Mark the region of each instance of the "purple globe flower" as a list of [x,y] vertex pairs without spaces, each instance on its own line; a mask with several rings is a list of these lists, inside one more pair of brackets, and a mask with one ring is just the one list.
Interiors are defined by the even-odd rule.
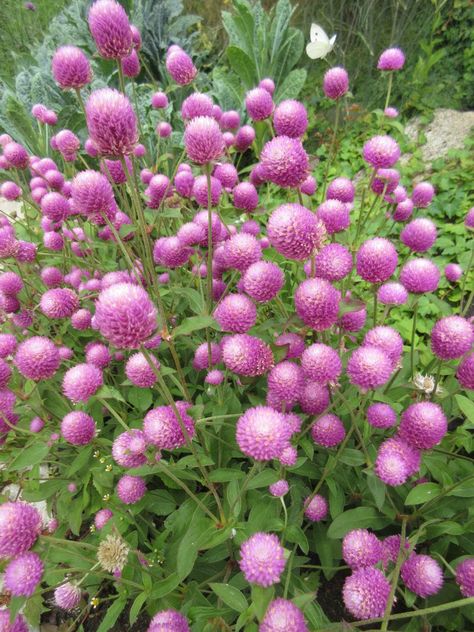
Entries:
[[116,492],[119,499],[126,505],[134,504],[143,498],[147,490],[145,480],[139,476],[123,475],[119,480],[116,487]]
[[41,516],[35,507],[23,502],[7,502],[0,505],[0,557],[5,558],[21,554],[27,551],[32,547],[37,538],[40,533],[42,524]]
[[54,604],[58,607],[66,611],[73,611],[79,604],[81,599],[82,593],[81,589],[76,585],[70,582],[66,582],[54,590]]
[[169,102],[166,93],[159,91],[160,92],[156,92],[152,95],[151,102],[152,107],[156,109],[163,109],[167,107],[168,107]]
[[155,242],[153,250],[153,258],[156,263],[171,268],[176,268],[181,267],[187,263],[193,252],[191,248],[185,247],[179,237],[173,236],[168,237],[161,237]]
[[[400,552],[401,544],[401,535],[393,535],[389,536],[382,541],[382,564],[385,569],[391,561],[394,565],[396,563]],[[410,550],[410,543],[407,538],[405,538],[404,547],[406,550]]]
[[219,385],[223,382],[225,377],[223,372],[217,369],[208,372],[205,378],[205,383],[215,386]]
[[[137,117],[127,97],[120,92],[109,88],[104,88],[92,92],[86,103],[86,119],[89,135],[100,153],[106,156],[119,157],[133,153],[134,148],[138,141]],[[99,0],[99,2],[109,2],[112,0]]]
[[311,196],[314,194],[317,188],[317,184],[315,179],[312,175],[308,175],[301,185],[300,187],[300,191],[306,195]]
[[46,291],[41,297],[40,308],[44,315],[51,319],[58,319],[69,318],[77,309],[79,305],[79,300],[75,292],[68,288],[55,288]]
[[379,195],[387,195],[393,192],[399,184],[400,174],[398,170],[394,169],[378,169],[376,173],[376,177],[373,179],[371,187],[374,192]]
[[258,194],[254,185],[249,182],[241,182],[234,187],[233,192],[233,200],[234,206],[238,209],[244,210],[249,213],[255,210],[258,205]]
[[213,172],[213,176],[218,179],[225,188],[231,189],[237,184],[238,180],[238,173],[234,165],[230,163],[221,163],[216,165]]
[[100,55],[107,59],[120,59],[125,57],[130,53],[133,43],[129,20],[125,11],[121,5],[115,0],[97,0],[92,6],[89,11],[88,18],[88,22],[91,33]]
[[400,148],[396,141],[388,135],[382,136],[379,135],[372,138],[366,142],[363,148],[363,159],[376,169],[385,168],[390,168],[397,162],[400,156]]
[[289,258],[297,260],[303,260],[309,257],[313,251],[321,246],[326,233],[323,225],[310,210],[298,204],[288,203],[277,207],[270,216],[267,227],[267,233],[271,243],[279,253]]
[[[192,195],[200,206],[207,207],[208,205],[208,189],[207,178],[204,174],[196,177],[193,184]],[[211,196],[211,206],[215,206],[218,205],[222,191],[222,187],[221,183],[218,179],[211,176],[210,179],[211,184],[210,188]]]
[[15,296],[22,290],[24,286],[22,278],[17,274],[13,272],[4,272],[0,274],[0,292],[7,296]]
[[[142,352],[133,354],[128,360],[125,369],[125,374],[132,384],[141,388],[151,388],[157,381],[156,373],[150,365],[147,358]],[[160,364],[153,355],[149,355],[150,360],[154,365],[156,370],[159,370]]]
[[274,365],[273,355],[269,346],[262,340],[256,337],[245,334],[238,334],[224,338],[222,345],[222,355],[225,366],[231,371],[239,375],[254,377],[265,374]]
[[211,98],[205,94],[194,92],[183,101],[181,108],[181,116],[185,122],[189,121],[194,118],[201,116],[209,117],[212,116],[213,103]]
[[48,192],[41,199],[41,210],[44,216],[55,222],[61,222],[66,219],[70,212],[70,207],[68,199],[62,195],[56,192]]
[[349,209],[347,204],[343,203],[338,200],[330,199],[319,205],[317,209],[317,217],[324,222],[327,233],[331,235],[344,230],[349,227],[350,223]]
[[470,229],[474,229],[474,207],[472,207],[467,213],[464,222],[464,224],[468,230]]
[[344,604],[348,611],[357,619],[364,620],[383,616],[387,605],[391,587],[389,582],[380,569],[370,568],[360,568],[354,571],[350,576],[346,578],[343,589],[343,598]]
[[240,124],[240,114],[234,110],[224,111],[220,120],[220,125],[222,129],[227,130],[233,130],[238,128]]
[[422,258],[417,258],[406,262],[401,269],[400,274],[400,280],[405,288],[410,292],[418,294],[432,292],[436,290],[438,286],[440,278],[440,273],[438,267],[430,260]]
[[145,416],[143,424],[143,431],[148,442],[160,449],[173,450],[185,446],[187,442],[187,438],[182,428],[183,425],[190,440],[194,437],[195,433],[194,420],[186,413],[191,404],[179,401],[175,403],[179,415],[180,420],[171,406],[160,406],[149,411]]
[[11,181],[8,181],[3,183],[0,187],[0,194],[6,199],[10,201],[16,200],[22,195],[22,191],[20,187],[16,183]]
[[474,390],[474,353],[470,353],[470,354],[464,357],[460,363],[457,370],[456,376],[459,382],[463,387],[467,389]]
[[474,558],[469,558],[462,561],[456,568],[456,573],[455,578],[456,582],[459,586],[462,594],[466,597],[470,597],[474,596]]
[[315,278],[303,281],[298,287],[295,294],[295,307],[298,315],[306,325],[317,331],[323,331],[330,328],[337,320],[338,316],[340,298],[340,294],[326,279]]
[[341,280],[349,274],[353,266],[353,260],[352,255],[346,247],[337,243],[332,243],[323,247],[317,254],[315,258],[316,270],[316,275],[327,280],[332,282]]
[[0,358],[5,358],[10,355],[14,353],[17,345],[17,341],[15,335],[11,334],[0,333]]
[[399,432],[401,437],[410,444],[419,449],[430,449],[439,443],[446,433],[448,425],[447,419],[441,407],[437,404],[425,401],[415,403],[411,405],[403,412],[401,416]]
[[257,261],[248,267],[243,274],[242,281],[244,291],[252,298],[256,301],[261,303],[266,302],[274,298],[282,288],[284,283],[284,274],[277,264],[265,261]]
[[400,235],[401,241],[414,252],[422,253],[427,251],[436,242],[437,233],[435,224],[431,220],[424,218],[417,218],[406,225]]
[[29,158],[27,150],[23,146],[18,143],[11,141],[3,146],[3,155],[9,166],[19,169],[24,169],[28,166],[29,162]]
[[246,93],[245,103],[247,111],[250,118],[255,121],[261,121],[270,117],[273,111],[274,106],[271,94],[269,92],[262,88],[257,87]]
[[62,386],[65,396],[73,402],[87,402],[97,391],[103,384],[103,378],[102,371],[97,367],[90,364],[82,363],[71,368],[65,373]]
[[355,193],[355,189],[354,185],[351,180],[345,177],[336,177],[329,185],[326,194],[326,199],[334,199],[344,203],[352,203],[354,199]]
[[87,170],[76,175],[72,182],[71,195],[71,199],[76,209],[94,220],[103,221],[103,213],[111,220],[115,213],[113,212],[114,196],[112,187],[106,176],[97,171]]
[[325,74],[323,80],[323,90],[325,95],[332,100],[337,100],[348,92],[349,88],[349,77],[347,71],[341,67],[335,67],[328,70]]
[[218,305],[214,313],[214,317],[221,327],[223,331],[227,331],[237,333],[245,333],[255,324],[257,316],[257,311],[253,302],[243,294],[229,294]]
[[86,345],[85,350],[86,354],[85,354],[87,363],[95,366],[102,369],[109,365],[112,360],[112,356],[107,346],[101,343],[95,342],[91,342]]
[[256,135],[255,131],[253,127],[249,125],[243,125],[238,131],[235,136],[234,145],[237,151],[244,152],[251,146],[255,139]]
[[249,583],[256,584],[263,587],[267,587],[279,582],[286,563],[284,555],[284,550],[279,541],[277,535],[257,532],[244,542],[241,546],[240,551],[241,558],[239,565],[243,573],[245,578]]
[[15,364],[22,375],[28,379],[36,381],[49,379],[55,374],[60,364],[60,359],[58,350],[52,341],[45,337],[39,336],[34,336],[24,341],[19,345],[15,355]]
[[293,99],[289,99],[281,102],[275,109],[273,115],[273,123],[276,134],[279,136],[283,135],[292,138],[299,138],[305,134],[308,124],[307,111],[302,103]]
[[283,450],[289,443],[291,432],[284,415],[269,407],[263,406],[259,406],[249,409],[241,416],[237,422],[236,431],[236,440],[241,451],[246,455],[258,461],[266,461],[278,458]]
[[52,71],[54,79],[62,89],[79,89],[90,83],[92,79],[92,75],[89,60],[81,49],[75,46],[62,46],[55,51],[52,61]]
[[459,358],[470,350],[474,341],[474,329],[472,324],[467,319],[454,315],[442,318],[436,323],[431,332],[431,346],[434,354],[439,358],[443,360],[449,360]]
[[[203,343],[196,348],[193,362],[193,366],[196,370],[200,370],[208,368],[209,364],[208,353],[208,347],[207,343]],[[211,343],[211,366],[218,364],[221,360],[221,350],[219,345],[215,343]]]
[[272,496],[277,497],[283,497],[288,493],[289,489],[289,485],[287,481],[283,479],[281,479],[274,483],[269,486],[269,491]]
[[37,586],[41,580],[44,570],[44,566],[39,556],[33,552],[26,552],[20,554],[10,561],[5,569],[4,584],[5,589],[11,593],[15,598],[20,596],[29,597],[33,595]]
[[403,201],[398,203],[396,207],[392,217],[394,221],[401,222],[406,221],[412,215],[414,207],[412,200],[409,198]]
[[299,400],[304,384],[304,378],[302,370],[300,366],[290,361],[284,360],[273,367],[268,376],[268,384],[267,403],[273,408],[277,410],[290,410]]
[[399,70],[404,67],[405,60],[405,56],[402,50],[394,47],[384,50],[381,54],[378,61],[377,69],[384,71],[395,71]]
[[314,522],[318,522],[326,518],[328,513],[328,505],[327,501],[323,496],[316,494],[309,501],[309,498],[305,499],[304,504],[304,514],[310,521]]
[[338,354],[333,348],[321,343],[316,343],[309,346],[303,353],[301,359],[302,368],[306,377],[322,384],[329,382],[336,382],[342,371],[342,364]]
[[427,555],[412,553],[408,559],[401,565],[401,578],[408,588],[417,595],[424,598],[435,594],[439,592],[443,584],[443,574],[442,569],[438,562],[433,558]]
[[259,632],[308,632],[308,628],[305,622],[303,614],[291,601],[282,598],[278,598],[270,602],[264,617],[261,622],[259,628]]
[[187,619],[177,611],[173,609],[169,609],[158,612],[152,619],[147,632],[190,632],[190,628]]
[[169,48],[166,58],[166,67],[169,74],[176,83],[182,86],[187,85],[193,81],[197,74],[197,70],[188,54],[179,47],[175,47],[172,51]]
[[350,382],[365,391],[378,388],[387,382],[391,375],[393,368],[392,361],[385,351],[377,347],[369,345],[365,345],[356,349],[350,357],[347,366],[347,372]]
[[82,411],[72,411],[65,416],[61,423],[61,433],[65,440],[73,445],[80,446],[89,444],[95,436],[96,430],[96,426],[93,418],[89,415]]
[[284,188],[297,187],[303,183],[308,174],[309,160],[300,140],[286,136],[279,136],[265,143],[260,156],[260,161],[266,179]]
[[311,435],[315,443],[324,447],[329,448],[339,445],[344,439],[346,434],[344,426],[340,418],[333,414],[328,413],[320,417],[313,425],[311,429]]
[[97,530],[101,530],[105,525],[113,516],[113,512],[109,509],[100,509],[96,514],[94,520],[94,524]]
[[375,237],[364,242],[359,249],[356,256],[356,268],[359,275],[365,280],[371,283],[380,283],[386,281],[394,272],[398,263],[398,257],[397,252],[393,244],[385,238]]
[[451,263],[446,266],[444,271],[446,279],[450,282],[453,283],[457,282],[461,277],[463,273],[463,270],[459,264]]
[[145,433],[140,430],[133,429],[129,431],[122,433],[115,438],[112,447],[112,455],[116,463],[126,468],[135,468],[143,465],[148,461],[144,453],[147,446]]
[[397,421],[397,415],[394,409],[388,404],[376,402],[370,405],[367,409],[367,422],[373,427],[383,429],[389,428],[395,425]]
[[377,292],[377,298],[381,304],[390,305],[401,305],[406,303],[408,299],[408,292],[402,284],[395,282],[387,282],[380,286]]
[[364,338],[363,344],[380,348],[388,355],[394,366],[398,363],[403,352],[403,340],[399,333],[391,327],[385,326],[378,326],[368,331]]
[[229,268],[233,268],[243,272],[251,265],[260,260],[262,255],[261,247],[258,241],[254,236],[247,233],[239,233],[232,236],[225,242],[224,249],[225,260]]
[[206,164],[219,158],[222,154],[224,150],[224,142],[221,131],[217,122],[211,116],[200,116],[190,121],[185,130],[184,137],[184,142],[187,154],[190,159],[199,164]]
[[435,190],[433,186],[428,182],[421,182],[416,184],[413,190],[411,198],[415,207],[420,208],[425,208],[429,206],[435,194]]
[[273,94],[275,90],[275,84],[272,78],[266,77],[261,80],[258,87],[262,88],[266,90],[271,94]]
[[342,544],[342,555],[345,562],[353,569],[375,566],[382,558],[382,544],[375,534],[365,529],[356,529],[350,531],[344,536]]
[[280,346],[287,346],[287,353],[285,357],[287,359],[300,357],[303,352],[305,348],[305,343],[303,338],[292,332],[288,332],[280,335],[275,341],[275,345]]
[[377,476],[386,484],[392,486],[397,486],[402,484],[419,469],[420,463],[420,452],[402,439],[398,437],[394,437],[385,441],[380,445],[376,461],[374,470]]

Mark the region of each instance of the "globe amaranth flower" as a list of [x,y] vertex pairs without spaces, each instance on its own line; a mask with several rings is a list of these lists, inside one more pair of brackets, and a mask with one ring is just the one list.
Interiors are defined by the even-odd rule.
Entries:
[[399,70],[404,67],[405,60],[405,56],[402,50],[395,47],[384,50],[381,54],[378,61],[377,69],[384,71],[395,71]]
[[337,320],[339,308],[340,294],[327,280],[318,278],[304,280],[298,287],[295,294],[295,307],[298,315],[306,325],[317,331],[323,331],[330,328]]
[[233,192],[233,201],[235,208],[243,210],[249,213],[253,211],[257,208],[259,199],[257,191],[254,185],[249,182],[241,182],[234,187]]
[[101,530],[105,525],[113,516],[113,512],[109,509],[100,509],[96,514],[94,518],[94,524],[96,529]]
[[302,393],[300,397],[300,407],[304,413],[316,415],[323,413],[329,405],[330,400],[328,387],[318,382],[308,381],[305,385]]
[[267,403],[273,408],[280,410],[289,410],[293,406],[298,403],[304,386],[304,379],[303,372],[300,366],[290,361],[284,360],[273,367],[268,376],[268,382]]
[[11,226],[8,225],[4,226],[0,226],[0,259],[7,258],[15,255],[16,243],[15,231]]
[[392,486],[397,486],[402,484],[419,469],[420,463],[420,452],[402,439],[396,436],[385,441],[380,446],[378,452],[374,470],[377,476],[386,484]]
[[302,611],[290,601],[282,598],[277,598],[269,603],[268,607],[259,627],[259,632],[308,632],[308,629]]
[[[128,360],[125,367],[125,374],[132,384],[141,388],[151,388],[155,383],[157,379],[155,371],[160,369],[160,364],[154,356],[149,354],[147,358],[143,353],[139,352],[132,355]],[[148,359],[149,358],[151,363],[155,366],[155,370],[150,365]]]
[[52,71],[54,79],[62,89],[79,89],[90,83],[92,79],[92,74],[89,60],[81,49],[75,46],[62,46],[55,51],[52,61]]
[[139,58],[137,53],[135,49],[133,49],[126,57],[122,58],[120,62],[124,76],[131,78],[136,78],[140,73],[141,68]]
[[436,594],[441,588],[443,584],[443,574],[442,569],[438,562],[433,558],[427,555],[412,553],[408,559],[402,564],[400,573],[403,581],[409,589],[417,595],[424,598]]
[[252,235],[248,233],[238,233],[232,236],[224,243],[224,255],[227,266],[243,272],[251,265],[260,260],[262,256],[262,249],[257,239]]
[[238,182],[238,173],[234,165],[230,163],[220,163],[215,166],[214,170],[212,175],[219,180],[224,187],[229,189],[233,189]]
[[287,332],[278,336],[275,341],[275,345],[280,346],[287,346],[287,351],[285,359],[296,358],[300,357],[305,349],[305,342],[303,338],[297,334],[291,332]]
[[446,265],[445,270],[444,269],[446,279],[450,282],[453,283],[457,282],[461,277],[463,273],[463,270],[459,264],[453,263],[449,263],[451,264]]
[[36,381],[48,379],[55,374],[60,364],[60,358],[58,350],[52,341],[45,337],[39,336],[34,336],[23,341],[18,347],[16,352],[14,361],[20,373],[25,377]]
[[100,55],[107,59],[120,59],[125,57],[130,53],[133,43],[132,34],[128,17],[123,7],[115,0],[97,0],[90,8],[88,16],[88,22],[90,31],[95,42]]
[[419,258],[410,260],[403,265],[400,274],[400,279],[405,288],[410,292],[415,293],[428,293],[436,290],[438,286],[440,278],[440,273],[438,267],[431,261],[427,259]]
[[388,404],[377,402],[370,405],[367,409],[367,422],[373,427],[383,429],[389,428],[395,425],[397,421],[397,415],[394,409]]
[[169,49],[166,56],[166,67],[169,74],[176,83],[182,86],[187,85],[193,81],[197,74],[197,70],[188,54],[179,47],[175,46],[173,50]]
[[155,263],[171,268],[176,268],[181,267],[188,262],[189,259],[193,252],[191,248],[184,246],[182,241],[176,236],[171,236],[167,237],[162,237],[156,240],[153,250],[153,258]]
[[245,99],[245,104],[249,117],[254,121],[261,121],[270,117],[273,111],[274,106],[272,96],[269,92],[262,88],[257,87],[247,92]]
[[448,426],[447,419],[442,409],[439,405],[432,402],[425,401],[412,404],[401,414],[399,433],[401,437],[407,442],[418,449],[430,449],[439,443],[446,433]]
[[[382,542],[382,564],[385,569],[391,561],[395,565],[400,554],[401,544],[401,535],[393,535],[385,538]],[[409,540],[405,537],[404,546],[405,551],[408,551],[410,548],[410,544]]]
[[311,428],[311,435],[315,443],[324,447],[329,448],[339,445],[344,439],[346,434],[344,426],[340,418],[333,414],[328,413],[318,418]]
[[398,257],[397,252],[392,242],[384,238],[379,237],[375,237],[364,242],[360,247],[356,256],[356,265],[357,273],[366,281],[373,283],[380,283],[386,281],[394,272],[398,263]]
[[169,609],[158,612],[152,619],[147,632],[190,632],[190,628],[187,619],[179,612],[173,609]]
[[388,381],[394,368],[392,361],[386,352],[380,348],[372,345],[365,345],[356,349],[350,357],[347,366],[347,372],[350,382],[364,390],[375,389],[380,387]]
[[380,135],[371,138],[364,144],[363,151],[363,157],[366,162],[376,169],[392,167],[398,160],[400,156],[400,148],[398,144],[394,139],[387,135]]
[[144,479],[138,476],[133,476],[126,474],[121,477],[118,482],[116,488],[116,492],[119,499],[126,505],[134,504],[140,501],[145,494],[147,489]]
[[399,222],[403,222],[407,220],[412,215],[414,207],[412,200],[409,198],[398,203],[393,213],[392,220]]
[[[191,404],[180,401],[175,403],[179,418],[172,406],[161,406],[150,410],[145,416],[143,424],[143,430],[147,442],[155,446],[160,449],[173,450],[184,446],[194,437],[195,433],[194,420],[186,413]],[[183,432],[182,425],[187,433]]]
[[118,157],[127,155],[132,153],[138,140],[137,118],[128,98],[119,91],[108,88],[93,91],[85,104],[86,114],[86,119],[89,135],[96,146],[100,154],[107,156]]
[[466,597],[470,597],[474,596],[474,558],[468,558],[459,563],[456,568],[455,582],[459,585],[462,594]]
[[[204,175],[195,177],[192,189],[192,195],[200,206],[207,207],[209,204],[209,190],[206,176]],[[210,176],[210,188],[211,206],[218,206],[222,192],[222,185],[220,181],[212,176]]]
[[15,296],[22,290],[24,286],[22,278],[17,274],[13,272],[4,272],[0,274],[0,290],[4,295],[11,296]]
[[460,363],[457,370],[456,375],[459,382],[463,387],[467,389],[474,390],[474,353],[470,353],[470,354],[464,357]]
[[337,243],[332,243],[325,246],[317,253],[315,258],[316,276],[320,277],[332,282],[341,280],[349,274],[353,266],[353,260],[352,255],[346,247]]
[[315,192],[317,188],[317,184],[316,180],[312,175],[308,175],[301,185],[300,188],[301,193],[303,193],[308,196],[312,196]]
[[284,273],[276,263],[264,261],[257,261],[249,266],[245,271],[242,277],[243,290],[254,300],[261,303],[271,300],[276,296],[283,286],[284,282]]
[[270,242],[277,251],[286,257],[297,260],[303,260],[309,257],[315,249],[320,248],[326,235],[326,230],[322,224],[310,210],[296,203],[287,203],[276,208],[270,216],[267,227],[267,232]]
[[396,330],[391,327],[385,326],[378,326],[366,332],[363,342],[364,345],[368,345],[380,348],[388,355],[394,366],[399,362],[403,352],[403,341],[401,335]]
[[146,463],[146,458],[145,453],[147,446],[146,436],[143,431],[136,429],[132,429],[117,436],[114,440],[112,447],[112,456],[117,463],[123,467],[130,468],[140,467]]
[[9,166],[19,169],[24,169],[28,166],[29,162],[29,158],[27,150],[23,146],[18,143],[12,141],[3,146],[3,155],[7,162]]
[[118,572],[122,571],[126,563],[130,549],[127,543],[120,537],[115,535],[109,534],[106,538],[99,543],[97,554],[98,561],[102,569],[110,573]]
[[262,375],[268,371],[273,366],[274,362],[273,355],[270,347],[262,339],[246,334],[237,334],[223,339],[222,344],[222,356],[225,366],[231,371],[237,374],[252,377]]
[[156,309],[145,290],[139,286],[131,283],[117,283],[101,291],[97,300],[94,321],[103,336],[116,347],[133,349],[137,348],[156,331]]
[[328,513],[328,504],[326,499],[322,496],[316,493],[313,497],[309,497],[305,499],[304,504],[304,514],[310,521],[314,522],[318,522],[326,518]]
[[112,219],[116,212],[113,210],[114,202],[114,196],[112,186],[105,175],[97,171],[90,170],[86,170],[78,173],[72,181],[71,192],[71,199],[77,211],[103,224],[103,213],[108,219]]
[[83,411],[73,411],[67,414],[66,414],[61,423],[61,434],[67,442],[77,446],[86,445],[91,442],[95,435],[96,431],[96,425],[92,417]]
[[77,309],[79,305],[79,300],[75,292],[68,288],[55,288],[46,291],[42,296],[40,302],[40,308],[44,315],[52,319],[61,319],[70,317]]
[[413,220],[405,226],[400,235],[401,241],[414,252],[423,253],[430,249],[436,241],[437,233],[435,224],[430,220],[426,218],[418,218]]
[[277,136],[265,144],[260,155],[260,160],[266,179],[284,188],[297,187],[302,184],[308,175],[309,163],[308,157],[304,149],[300,140],[286,136]]
[[369,567],[356,569],[350,576],[346,578],[343,589],[343,598],[344,604],[348,611],[357,619],[364,620],[383,616],[388,602],[391,587],[389,582],[384,575],[379,569]]
[[240,114],[234,110],[224,111],[220,120],[220,125],[223,130],[234,130],[238,128],[240,124]]
[[[200,370],[209,368],[208,346],[207,343],[203,343],[196,348],[193,360],[193,369]],[[210,362],[211,366],[213,366],[221,361],[221,349],[219,345],[211,342],[211,355]]]
[[80,402],[87,402],[97,391],[103,384],[103,378],[102,371],[97,367],[88,363],[83,363],[70,368],[64,375],[62,386],[63,391],[66,397],[75,403]]
[[206,164],[219,158],[224,153],[224,142],[222,133],[217,122],[211,116],[200,116],[191,120],[186,127],[184,135],[184,143],[188,157],[198,164]]
[[81,600],[82,592],[79,586],[71,582],[67,582],[55,588],[54,595],[54,605],[66,611],[72,611],[78,606]]
[[269,491],[272,496],[277,497],[283,497],[289,490],[289,485],[287,481],[282,478],[269,486]]
[[213,104],[212,99],[207,95],[202,93],[192,92],[183,102],[181,108],[181,116],[185,122],[187,122],[199,116],[211,117],[212,115]]
[[6,199],[10,201],[16,200],[22,195],[22,191],[20,187],[16,183],[12,181],[8,181],[3,183],[0,187],[0,195]]
[[386,305],[401,305],[406,303],[408,299],[408,293],[405,287],[401,284],[397,282],[387,282],[381,285],[377,291],[377,298],[380,303]]
[[[254,141],[256,136],[256,133],[253,127],[249,125],[243,125],[237,132],[234,139],[234,145],[236,150],[242,152],[246,151],[250,147]],[[263,166],[262,169],[263,172]]]
[[289,440],[291,436],[291,431],[283,414],[267,406],[258,406],[249,409],[241,416],[237,422],[236,431],[236,440],[241,451],[246,455],[258,461],[266,461],[278,458],[285,447],[289,444]]
[[354,199],[355,193],[355,189],[354,185],[350,179],[345,177],[336,177],[329,185],[326,194],[326,199],[334,199],[344,203],[352,203]]
[[466,214],[464,222],[465,227],[469,230],[470,229],[474,229],[474,207],[471,207]]
[[350,218],[348,205],[339,201],[340,200],[328,199],[317,207],[317,217],[324,223],[327,233],[331,235],[344,230],[350,225]]
[[241,558],[239,565],[243,573],[245,578],[249,583],[256,584],[263,587],[268,587],[279,582],[286,563],[284,555],[284,550],[275,534],[269,534],[261,532],[257,532],[241,544],[240,552]]
[[288,99],[281,102],[275,109],[273,115],[273,123],[276,134],[280,136],[283,135],[292,138],[299,138],[305,134],[308,124],[307,111],[303,104],[299,101],[292,99]]
[[421,182],[416,184],[412,192],[411,198],[413,203],[415,207],[420,208],[427,208],[430,204],[435,194],[435,190],[433,186],[428,182]]
[[86,345],[85,350],[86,362],[99,368],[102,369],[109,365],[112,360],[112,356],[107,346],[101,343],[97,342],[91,342]]
[[0,557],[5,558],[17,555],[25,552],[31,548],[40,533],[42,524],[41,516],[35,507],[23,502],[7,502],[0,505]]
[[323,90],[325,95],[332,100],[337,100],[348,92],[349,88],[349,77],[347,71],[342,67],[336,67],[328,69],[325,74],[323,80]]
[[37,586],[41,580],[44,570],[44,566],[39,556],[33,552],[25,552],[20,554],[11,560],[5,569],[4,584],[4,588],[8,591],[15,597],[21,597],[19,596],[30,597],[34,593]]
[[342,544],[342,555],[345,562],[353,569],[375,566],[382,559],[382,544],[375,534],[365,529],[356,529],[350,531],[344,536]]
[[470,350],[474,341],[474,329],[472,324],[466,319],[459,316],[453,315],[442,318],[436,323],[431,332],[431,347],[435,355],[442,360],[447,360],[459,358]]
[[324,384],[328,382],[337,381],[342,371],[342,364],[338,354],[335,350],[327,345],[320,343],[315,343],[306,348],[301,357],[301,363],[305,376],[317,382]]
[[257,316],[257,310],[253,302],[243,294],[229,294],[220,302],[214,312],[214,317],[223,331],[227,331],[237,333],[245,333],[255,324]]

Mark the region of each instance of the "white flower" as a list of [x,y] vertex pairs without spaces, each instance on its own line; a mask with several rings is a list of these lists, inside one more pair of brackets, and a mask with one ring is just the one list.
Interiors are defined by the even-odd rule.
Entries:
[[[430,375],[423,376],[425,375],[418,373],[413,377],[413,383],[416,388],[421,391],[428,395],[432,394],[434,390],[435,386],[435,378]],[[436,387],[436,394],[440,394],[445,391],[438,385]]]

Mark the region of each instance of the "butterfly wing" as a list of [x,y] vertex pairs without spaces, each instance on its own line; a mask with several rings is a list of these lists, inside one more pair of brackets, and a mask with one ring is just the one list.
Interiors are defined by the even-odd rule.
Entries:
[[307,44],[306,49],[307,56],[311,59],[317,59],[324,58],[328,53],[331,50],[327,42],[321,42],[315,41],[317,42],[311,42]]
[[331,46],[331,51],[334,47],[337,35],[335,34],[334,34],[329,41],[329,45]]
[[312,23],[310,30],[310,42],[313,43],[317,42],[322,43],[328,43],[329,39],[326,33],[323,28],[315,23]]

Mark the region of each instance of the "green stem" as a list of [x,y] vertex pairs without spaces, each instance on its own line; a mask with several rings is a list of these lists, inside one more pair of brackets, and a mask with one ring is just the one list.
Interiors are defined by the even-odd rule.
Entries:
[[97,397],[97,399],[112,415],[120,424],[127,431],[131,430],[125,422],[120,416],[106,400],[100,397]]
[[462,316],[466,312],[469,307],[470,303],[472,300],[472,296],[471,296],[465,309],[464,306],[464,296],[467,283],[471,268],[474,258],[474,240],[473,238],[470,256],[467,268],[464,276],[461,290],[460,311]]
[[393,71],[389,73],[388,81],[388,85],[387,92],[384,109],[388,107],[390,99],[393,81]]
[[374,283],[373,290],[374,297],[373,304],[373,319],[374,327],[376,327],[377,323],[377,317],[378,297],[378,292],[377,294],[378,289],[378,285]]
[[328,182],[329,171],[335,156],[335,148],[338,130],[340,117],[340,106],[341,102],[339,98],[336,103],[334,128],[329,151],[329,154],[326,166],[323,184],[322,195],[322,200],[324,200]]
[[117,63],[119,82],[120,88],[123,94],[125,94],[125,83],[124,78],[123,71],[120,59],[117,59]]
[[411,380],[413,380],[414,374],[414,345],[415,339],[416,327],[418,308],[418,299],[415,299],[415,302],[413,308],[412,332],[411,337],[410,360],[410,370]]
[[391,588],[385,610],[382,625],[379,632],[387,632],[390,617],[392,609],[399,576],[401,567],[405,553],[405,544],[406,524],[407,520],[405,516],[402,521],[401,530],[400,545],[392,580]]
[[239,494],[235,500],[230,508],[230,513],[232,514],[234,508],[237,503],[243,498],[251,479],[253,478],[260,468],[261,462],[255,461],[252,466],[250,470],[249,470],[242,486]]
[[82,95],[79,88],[76,88],[75,91],[79,104],[84,115],[85,120],[86,118],[86,111],[84,101],[82,97]]

